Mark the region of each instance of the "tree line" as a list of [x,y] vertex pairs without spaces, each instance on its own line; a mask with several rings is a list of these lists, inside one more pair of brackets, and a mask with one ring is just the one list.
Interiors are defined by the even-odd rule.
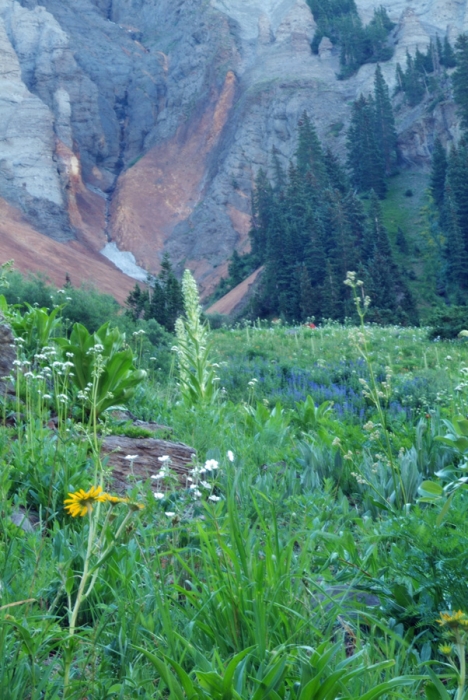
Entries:
[[258,174],[254,188],[250,254],[246,256],[233,256],[230,269],[233,284],[238,273],[244,275],[263,264],[264,270],[260,288],[251,303],[250,313],[254,316],[269,316],[280,315],[287,321],[330,318],[341,320],[354,314],[354,303],[344,282],[348,270],[355,270],[363,281],[365,290],[373,299],[371,317],[378,322],[414,323],[418,320],[414,302],[406,282],[405,273],[396,263],[386,228],[383,224],[379,198],[374,190],[370,190],[368,212],[340,162],[330,151],[323,148],[308,115],[304,113],[298,125],[298,144],[294,159],[286,173],[281,166],[277,155],[273,156],[274,179],[270,180],[262,169]]
[[328,37],[340,50],[340,70],[339,79],[345,79],[353,75],[362,64],[388,61],[393,56],[393,47],[389,41],[388,37],[395,24],[390,20],[384,7],[377,8],[370,23],[365,27],[359,16],[356,5],[354,0],[308,0],[317,28],[312,43],[312,51],[317,54],[322,37]]

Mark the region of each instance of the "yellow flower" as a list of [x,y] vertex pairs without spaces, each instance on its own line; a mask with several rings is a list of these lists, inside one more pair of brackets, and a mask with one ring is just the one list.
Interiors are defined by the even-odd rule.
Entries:
[[129,498],[125,498],[116,496],[109,494],[105,494],[106,500],[113,505],[120,503],[126,503],[131,510],[135,511],[144,509],[144,505],[130,500]]
[[447,644],[444,644],[439,646],[439,650],[442,654],[446,655],[450,655],[452,652],[452,646]]
[[143,504],[135,502],[128,500],[128,503],[130,510],[135,511],[142,510],[146,507]]
[[468,618],[465,613],[460,610],[452,613],[441,613],[440,618],[436,621],[442,626],[446,626],[452,629],[463,628],[468,627]]
[[105,494],[106,498],[105,500],[113,505],[120,503],[129,503],[129,499],[116,496],[109,494]]
[[92,512],[95,503],[100,502],[104,502],[108,499],[108,495],[102,492],[102,486],[93,486],[86,492],[82,489],[74,493],[69,493],[69,498],[64,500],[65,510],[73,517],[81,516],[83,517]]

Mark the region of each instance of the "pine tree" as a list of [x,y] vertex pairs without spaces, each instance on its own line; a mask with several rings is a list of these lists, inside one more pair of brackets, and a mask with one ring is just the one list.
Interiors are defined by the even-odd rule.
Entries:
[[165,253],[161,266],[161,270],[157,278],[153,280],[151,287],[151,293],[145,292],[146,295],[143,307],[144,309],[144,318],[147,320],[153,319],[170,332],[174,332],[175,324],[176,319],[182,314],[184,309],[182,292],[181,287],[173,272],[169,256]]
[[136,283],[134,288],[129,294],[126,300],[126,304],[129,308],[127,313],[136,321],[144,315],[145,307],[147,306],[149,299],[148,291],[142,290],[138,283]]
[[451,45],[447,36],[445,36],[444,40],[443,49],[440,62],[446,68],[452,68],[457,65],[457,61],[455,53]]
[[266,258],[267,250],[268,228],[271,221],[274,216],[275,208],[275,201],[273,189],[264,170],[260,169],[256,177],[252,200],[252,227],[249,233],[252,249],[252,255],[256,266],[262,265]]
[[375,72],[374,82],[375,126],[376,141],[381,147],[384,161],[385,173],[389,176],[394,170],[396,165],[397,155],[397,135],[394,116],[391,102],[388,87],[381,70],[380,65],[378,65]]
[[407,64],[404,76],[404,87],[407,101],[410,106],[415,106],[420,103],[424,96],[425,88],[421,74],[417,71],[413,57],[412,57],[407,50],[406,57],[406,62]]
[[173,273],[172,267],[169,256],[165,252],[161,266],[161,271],[158,277],[160,285],[164,291],[165,303],[165,321],[162,325],[170,332],[174,332],[176,319],[184,312],[184,302],[181,285]]
[[432,157],[432,165],[430,181],[430,191],[434,201],[440,212],[444,202],[444,194],[447,169],[447,159],[444,147],[443,147],[439,137],[437,137],[434,143],[434,147]]
[[386,194],[385,165],[382,149],[382,145],[378,142],[375,130],[376,117],[374,101],[362,96],[354,102],[351,117],[351,122],[347,137],[348,164],[353,176],[353,182],[360,191],[366,191],[373,189],[382,199]]
[[466,144],[463,140],[456,148],[452,148],[448,159],[447,178],[452,192],[460,226],[462,230],[465,244],[468,250],[468,149]]
[[326,174],[323,150],[316,132],[315,128],[311,122],[308,114],[304,112],[298,124],[298,144],[295,155],[297,170],[301,176],[309,175],[316,182],[322,181]]
[[445,211],[446,255],[448,263],[448,273],[449,281],[454,285],[455,289],[459,288],[466,289],[468,285],[468,257],[462,229],[460,223],[455,200],[450,183],[451,182],[447,182],[445,190]]
[[321,317],[342,320],[344,318],[342,297],[344,296],[343,283],[343,279],[338,279],[332,265],[331,261],[327,260],[324,283],[322,287],[321,312]]
[[328,147],[325,153],[325,165],[329,186],[340,191],[343,194],[348,191],[350,183],[345,171],[337,157],[332,152]]
[[455,46],[456,68],[452,77],[455,100],[458,106],[463,128],[468,129],[468,35],[463,34],[458,37]]

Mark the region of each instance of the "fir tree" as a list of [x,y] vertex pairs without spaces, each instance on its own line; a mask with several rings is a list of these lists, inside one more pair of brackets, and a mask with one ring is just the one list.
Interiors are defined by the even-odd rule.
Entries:
[[425,91],[425,87],[422,74],[418,71],[413,58],[407,50],[407,66],[405,74],[405,90],[408,103],[411,106],[415,106],[420,103],[424,96]]
[[456,289],[459,288],[466,289],[468,285],[468,257],[462,229],[460,223],[455,200],[450,183],[448,181],[445,190],[445,207],[446,211],[445,218],[446,248],[446,255],[448,263],[448,274],[449,280]]
[[354,103],[351,116],[351,122],[347,137],[348,165],[352,173],[353,184],[361,191],[366,191],[373,189],[382,199],[386,194],[385,172],[385,163],[381,145],[378,141],[375,130],[376,117],[374,101],[362,96]]
[[126,304],[129,308],[127,312],[133,319],[135,321],[142,317],[149,300],[149,295],[147,290],[142,290],[139,284],[137,282],[133,289],[129,294],[126,300]]
[[455,45],[456,69],[452,75],[454,94],[455,100],[458,106],[463,128],[468,129],[468,35],[463,34],[458,37]]
[[375,72],[374,82],[375,128],[376,141],[380,146],[382,150],[385,172],[388,175],[394,171],[396,165],[397,155],[397,136],[393,111],[387,84],[384,79],[380,66],[378,65]]
[[439,138],[437,137],[434,143],[434,147],[432,157],[432,164],[430,182],[430,191],[434,201],[440,212],[441,211],[444,203],[444,193],[447,168],[447,159],[445,151]]
[[177,317],[183,312],[183,301],[181,287],[173,272],[169,257],[165,253],[161,267],[161,271],[157,278],[149,282],[149,290],[142,290],[137,283],[125,302],[130,307],[129,312],[133,319],[144,318],[145,320],[154,319],[168,331],[173,333]]
[[444,41],[442,53],[440,56],[440,63],[446,68],[452,68],[457,65],[457,61],[455,53],[451,45],[447,36],[445,36]]
[[448,159],[447,174],[447,180],[450,187],[457,213],[459,224],[463,234],[465,246],[468,250],[468,149],[466,143],[462,141],[457,148],[452,148]]

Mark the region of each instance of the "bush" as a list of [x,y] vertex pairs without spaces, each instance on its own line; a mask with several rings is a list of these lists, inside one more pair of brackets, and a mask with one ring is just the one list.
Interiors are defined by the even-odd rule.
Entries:
[[430,329],[428,334],[430,339],[440,338],[443,339],[452,339],[457,337],[461,331],[468,328],[468,306],[449,306],[436,310],[429,319],[429,323]]

